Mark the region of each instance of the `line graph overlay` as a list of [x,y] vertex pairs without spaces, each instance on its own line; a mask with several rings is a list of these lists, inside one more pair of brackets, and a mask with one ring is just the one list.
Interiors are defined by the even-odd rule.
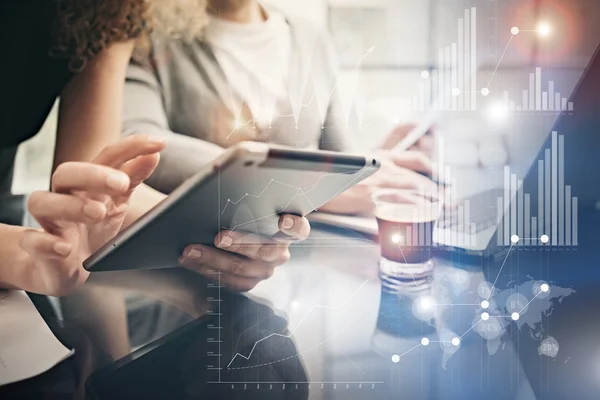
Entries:
[[345,175],[356,173],[356,171],[345,171],[347,172],[331,173],[321,173],[317,181],[313,184],[311,188],[305,191],[300,187],[276,180],[272,179],[269,182],[261,192],[257,195],[246,193],[242,196],[236,201],[232,201],[231,199],[227,199],[227,201],[221,213],[223,215],[229,204],[238,205],[241,201],[247,197],[250,197],[258,199],[261,197],[272,184],[277,184],[294,189],[296,189],[296,195],[300,195],[305,196],[308,202],[312,205],[312,204],[306,195],[310,193],[315,190],[323,178],[326,177]]
[[494,281],[491,286],[489,293],[485,301],[489,301],[492,295],[493,291],[494,288],[497,282],[499,277],[506,262],[511,253],[513,247],[512,243],[500,268],[496,277]]
[[[365,286],[369,279],[366,279],[343,303],[337,306],[313,305],[296,326],[289,334],[285,335],[273,333],[255,342],[255,343],[247,356],[240,353],[236,353],[228,364],[226,368],[231,369],[242,369],[261,366],[259,365],[233,368],[229,368],[238,356],[246,360],[249,360],[254,352],[259,343],[276,336],[286,338],[291,338],[293,335],[299,328],[302,324],[315,309],[320,309],[339,310],[349,303],[356,294]],[[339,335],[344,330],[341,330],[333,336],[304,352],[308,351],[325,343],[335,336]],[[278,362],[302,354],[300,353],[281,360],[270,362],[273,363]],[[264,366],[268,364],[260,364]],[[355,318],[352,323],[356,320]]]
[[[319,104],[319,99],[324,103],[328,103],[338,89],[340,91],[340,76],[336,75],[334,83],[331,88],[318,98],[318,93],[315,91],[311,94],[309,99],[306,103],[302,101],[293,101],[292,97],[297,97],[288,92],[293,113],[280,113],[277,108],[277,99],[273,98],[268,101],[270,104],[264,107],[270,110],[268,120],[269,129],[271,129],[273,121],[275,116],[280,118],[285,117],[294,117],[297,130],[301,109],[310,107],[315,99]],[[371,46],[357,62],[354,69],[350,72],[354,75],[354,81],[350,88],[346,89],[343,93],[350,95],[350,101],[344,104],[345,112],[346,125],[348,125],[350,110],[355,101],[359,75],[361,71],[363,61],[372,54],[375,46]],[[255,118],[251,118],[244,122],[240,122],[241,116],[241,112],[237,111],[233,127],[225,139],[228,140],[237,132],[243,128],[252,125],[254,129],[261,121]],[[228,88],[232,104],[234,101],[234,89],[228,82]],[[238,102],[242,104],[247,103],[247,94],[241,96]],[[321,122],[322,128],[324,128],[325,118],[323,117]],[[240,109],[243,107],[239,106],[234,108]],[[344,98],[347,96],[340,96]]]
[[[524,238],[515,237],[516,240],[511,245],[502,263],[494,282],[490,285],[488,294],[483,302],[470,304],[466,303],[456,304],[433,304],[437,306],[481,306],[484,310],[480,318],[469,328],[460,335],[456,334],[451,340],[442,340],[434,341],[427,338],[423,338],[421,343],[420,343],[400,354],[394,354],[392,357],[392,362],[396,363],[400,361],[403,356],[421,347],[429,345],[431,343],[442,343],[451,345],[455,347],[460,346],[462,339],[482,322],[486,321],[490,318],[501,318],[515,321],[519,320],[520,316],[527,310],[529,305],[543,294],[549,292],[549,284],[540,285],[540,290],[524,305],[520,306],[518,310],[509,315],[492,314],[488,312],[489,302],[490,298],[493,297],[495,286],[502,271],[513,249],[513,245]],[[423,340],[427,340],[424,344]]]
[[[238,224],[232,227],[227,227],[223,226],[222,228],[231,231],[227,234],[230,234],[235,231],[239,228],[258,221],[277,215],[284,212],[287,208],[299,195],[303,195],[305,196],[317,187],[315,183],[315,187],[307,191],[302,191],[302,194],[298,191],[287,204],[278,212],[263,216],[250,221]],[[343,187],[328,199],[325,203],[326,203],[350,187],[363,175],[375,167],[369,166],[363,169],[358,173],[355,171],[350,173],[357,173],[355,177]],[[344,173],[326,174],[322,176],[329,176],[345,174],[349,174],[350,172],[342,172]],[[316,210],[316,207],[313,207],[313,210]],[[307,197],[307,201],[311,202]]]
[[227,368],[230,370],[238,370],[254,368],[270,365],[277,363],[296,357],[300,356],[309,352],[323,345],[338,336],[345,331],[352,325],[361,318],[365,312],[361,313],[350,322],[334,334],[321,342],[307,349],[290,356],[280,359],[264,363],[259,364],[240,367],[233,367]]
[[[561,93],[556,90],[554,81],[548,81],[548,90],[543,91],[542,84],[542,67],[536,67],[535,72],[529,74],[529,87],[522,91],[522,104],[517,106],[517,100],[510,100],[511,93],[505,89],[502,94],[502,106],[505,111],[534,111],[557,112],[574,112],[574,103],[569,101],[568,97],[561,96]],[[530,32],[535,33],[542,37],[547,35],[546,28],[542,27],[524,30],[514,26],[510,31],[510,36],[506,46],[486,86],[481,89],[481,94],[485,97],[489,96],[491,92],[491,84],[497,76],[498,69],[499,69],[511,44],[516,36],[524,32]],[[521,96],[520,92],[517,96]]]

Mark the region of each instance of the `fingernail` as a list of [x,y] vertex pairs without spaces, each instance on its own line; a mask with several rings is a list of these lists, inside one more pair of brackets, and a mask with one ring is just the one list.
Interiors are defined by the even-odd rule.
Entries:
[[187,249],[184,253],[184,259],[200,260],[202,256],[202,252],[200,250],[193,248],[189,249]]
[[294,223],[294,222],[292,218],[288,216],[285,216],[283,219],[281,226],[285,229],[290,229],[293,227]]
[[140,142],[144,142],[147,144],[161,144],[166,143],[165,139],[162,138],[154,135],[148,134],[139,134],[135,135],[131,135],[134,139],[131,140],[139,140]]
[[54,244],[53,248],[56,253],[63,256],[67,256],[70,252],[72,247],[71,244],[64,242],[59,242]]
[[232,245],[233,243],[233,239],[229,236],[223,236],[219,243],[219,247],[224,248],[226,248]]
[[88,203],[83,208],[83,213],[87,216],[93,219],[99,219],[103,217],[104,215],[104,210],[100,207],[97,205],[92,204]]
[[159,137],[151,136],[149,138],[150,143],[151,142],[157,144],[165,144],[167,143],[165,139]]
[[122,174],[113,173],[108,176],[107,181],[107,185],[111,188],[115,190],[124,190],[128,188],[129,186],[129,180],[126,175]]

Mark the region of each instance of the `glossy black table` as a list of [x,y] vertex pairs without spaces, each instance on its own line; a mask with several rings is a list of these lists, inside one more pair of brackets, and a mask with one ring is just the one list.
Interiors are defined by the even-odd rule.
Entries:
[[[462,255],[440,253],[436,258],[435,276],[432,284],[434,327],[415,318],[412,301],[382,289],[378,276],[379,247],[367,238],[345,231],[314,228],[310,239],[293,247],[291,262],[279,268],[274,276],[246,295],[231,293],[217,283],[181,269],[175,269],[95,274],[78,293],[60,300],[34,296],[36,305],[59,339],[77,351],[73,357],[40,377],[0,388],[0,398],[82,398],[107,399],[132,398],[381,399],[465,399],[600,398],[600,297],[595,238],[591,233],[600,219],[593,211],[582,223],[579,248],[515,248],[491,258],[470,258]],[[530,302],[522,318],[539,313],[530,326],[513,321],[501,312],[508,295],[521,292]],[[528,283],[542,281],[567,292],[547,299],[534,298]],[[481,300],[490,300],[490,321],[499,321],[497,329],[481,330]],[[541,341],[551,335],[561,345],[555,357],[541,354]],[[496,282],[497,293],[489,297],[481,293],[481,282]],[[461,338],[458,346],[451,344],[454,337]]]

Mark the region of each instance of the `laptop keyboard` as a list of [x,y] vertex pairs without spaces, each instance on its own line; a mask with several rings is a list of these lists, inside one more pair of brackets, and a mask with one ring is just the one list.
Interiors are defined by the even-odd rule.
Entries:
[[475,223],[475,226],[470,225],[469,227],[465,227],[463,223],[459,223],[454,215],[456,213],[444,213],[438,221],[438,228],[449,230],[464,231],[471,234],[477,233],[488,229],[497,225],[497,216],[479,216],[483,218],[475,218],[470,222]]
[[459,221],[457,211],[453,210],[446,210],[440,217],[437,223],[438,228],[448,230],[453,230],[459,232],[465,232],[469,234],[475,234],[497,226],[498,222],[497,198],[503,195],[502,189],[492,189],[476,194],[469,198],[471,211],[470,215],[471,221],[475,226],[470,225],[465,227],[463,221]]

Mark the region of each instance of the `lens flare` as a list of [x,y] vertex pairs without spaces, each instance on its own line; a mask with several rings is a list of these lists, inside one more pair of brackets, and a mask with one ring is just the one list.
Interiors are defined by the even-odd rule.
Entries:
[[546,37],[550,35],[551,33],[551,26],[546,22],[540,22],[537,27],[537,31],[538,35],[542,37]]

